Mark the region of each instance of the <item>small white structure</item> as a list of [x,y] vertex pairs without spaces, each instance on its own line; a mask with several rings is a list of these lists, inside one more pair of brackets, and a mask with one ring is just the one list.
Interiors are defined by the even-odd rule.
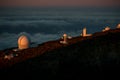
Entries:
[[110,27],[107,26],[106,28],[102,30],[104,32],[110,30]]
[[19,51],[18,47],[17,49],[13,49],[14,53],[15,52]]
[[82,36],[86,36],[87,29],[85,28],[83,28],[82,35]]
[[116,28],[119,28],[120,30],[120,24],[118,24]]
[[72,37],[70,36],[66,37],[69,39],[72,39]]
[[63,34],[63,41],[60,41],[60,43],[65,44],[67,44],[67,34]]
[[5,54],[4,59],[8,59],[9,60],[13,58],[18,56],[18,54],[8,54],[10,55],[6,55]]
[[6,55],[5,54],[4,59],[8,59],[9,60],[13,58],[14,57],[11,53],[10,55]]
[[25,49],[29,48],[30,41],[29,40],[27,37],[28,36],[23,35],[19,37],[18,42],[18,46],[19,50]]
[[93,34],[87,34],[87,30],[88,29],[84,28],[83,29],[81,36],[86,37],[87,36],[91,36]]

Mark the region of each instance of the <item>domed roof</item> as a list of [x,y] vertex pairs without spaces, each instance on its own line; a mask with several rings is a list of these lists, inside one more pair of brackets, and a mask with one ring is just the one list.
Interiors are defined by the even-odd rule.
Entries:
[[105,29],[106,30],[110,30],[110,27],[107,26]]
[[19,37],[18,41],[18,45],[19,49],[24,49],[29,48],[29,42],[30,42],[27,36],[23,35]]
[[120,24],[119,25],[118,23],[117,28],[120,28]]
[[103,32],[106,31],[110,30],[110,27],[107,26],[106,28],[102,30]]
[[67,34],[63,34],[63,36],[67,36]]

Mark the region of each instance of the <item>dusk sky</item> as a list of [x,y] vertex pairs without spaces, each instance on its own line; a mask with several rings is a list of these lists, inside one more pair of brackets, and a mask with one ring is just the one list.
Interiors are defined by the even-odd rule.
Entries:
[[77,7],[75,6],[86,7],[90,7],[88,6],[93,7],[97,7],[95,6],[102,7],[111,7],[118,6],[116,7],[120,6],[120,0],[0,0],[0,6],[6,6],[4,7],[9,6],[23,6],[21,7],[26,6],[36,6],[34,7],[38,6],[42,7],[55,6],[72,6]]

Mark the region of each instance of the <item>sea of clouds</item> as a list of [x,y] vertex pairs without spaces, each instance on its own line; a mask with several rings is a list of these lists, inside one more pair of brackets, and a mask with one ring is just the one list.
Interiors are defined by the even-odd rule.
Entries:
[[64,33],[66,33],[71,36],[79,36],[81,33],[83,28],[85,27],[87,28],[87,32],[90,33],[98,32],[105,28],[107,26],[109,26],[111,28],[115,28],[120,22],[120,12],[117,8],[117,10],[112,9],[111,11],[103,10],[99,11],[98,9],[97,11],[95,10],[91,11],[91,9],[80,9],[82,10],[76,9],[56,9],[52,10],[48,8],[49,9],[33,9],[29,8],[31,9],[0,9],[0,50],[1,50],[13,47],[17,47],[17,41],[20,35],[24,34],[28,36],[30,38],[31,42],[33,42],[36,44],[40,44],[47,41],[59,39]]
[[[6,49],[14,47],[17,47],[18,45],[18,40],[21,35],[25,35],[29,38],[31,43],[35,43],[33,44],[34,46],[32,47],[36,47],[37,45],[48,41],[60,39],[64,33],[65,32],[58,32],[58,34],[49,34],[37,33],[31,34],[26,32],[14,33],[6,33],[8,32],[0,34],[0,50]],[[80,36],[81,30],[79,31],[74,32],[70,32],[66,33],[69,34],[67,35],[72,37],[79,36]]]

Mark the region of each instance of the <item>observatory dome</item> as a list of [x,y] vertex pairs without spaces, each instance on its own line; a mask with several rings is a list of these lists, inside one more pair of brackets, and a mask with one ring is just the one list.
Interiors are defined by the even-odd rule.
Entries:
[[18,41],[18,45],[19,49],[25,49],[29,48],[29,44],[30,42],[27,36],[23,35],[19,37]]

